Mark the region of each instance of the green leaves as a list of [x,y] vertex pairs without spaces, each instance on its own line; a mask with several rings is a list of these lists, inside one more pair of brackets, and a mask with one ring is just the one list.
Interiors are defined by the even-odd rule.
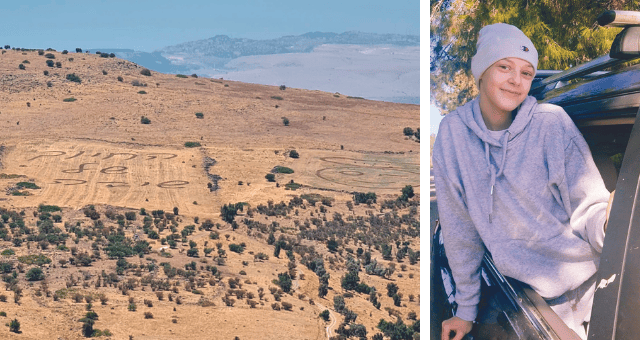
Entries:
[[[474,98],[478,93],[474,79],[470,72],[471,60],[476,51],[475,47],[479,30],[486,25],[501,22],[511,24],[521,29],[532,41],[538,51],[539,59],[538,69],[550,69],[563,70],[588,61],[608,53],[612,42],[620,28],[606,28],[595,25],[595,19],[600,13],[610,9],[607,2],[585,2],[580,0],[554,1],[500,0],[478,1],[456,0],[431,1],[430,43],[431,47],[430,74],[431,101],[445,114]],[[631,3],[617,4],[617,10],[633,10]]]

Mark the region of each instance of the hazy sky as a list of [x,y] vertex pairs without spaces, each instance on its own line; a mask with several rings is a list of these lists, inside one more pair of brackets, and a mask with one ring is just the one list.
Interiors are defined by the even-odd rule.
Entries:
[[209,38],[218,35],[227,35],[233,38],[268,39],[288,35],[298,35],[315,31],[340,33],[353,30],[376,33],[420,34],[420,5],[418,0],[325,0],[321,1],[287,0],[260,1],[238,0],[179,1],[113,0],[106,1],[88,0],[81,1],[69,0],[28,0],[24,1],[2,1],[0,8],[0,44],[26,48],[53,48],[59,50],[65,49],[126,48],[149,52],[167,46],[183,42]]

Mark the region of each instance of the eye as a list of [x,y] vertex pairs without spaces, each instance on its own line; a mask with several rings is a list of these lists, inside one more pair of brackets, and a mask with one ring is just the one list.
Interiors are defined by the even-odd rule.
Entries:
[[525,71],[524,73],[523,71],[523,75],[525,75],[527,77],[533,77],[533,73],[529,71]]

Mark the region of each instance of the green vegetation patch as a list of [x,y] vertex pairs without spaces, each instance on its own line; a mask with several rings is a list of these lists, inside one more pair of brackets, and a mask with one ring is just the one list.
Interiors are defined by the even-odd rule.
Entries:
[[63,210],[59,207],[55,205],[48,205],[40,204],[38,207],[38,211],[41,212],[52,212],[61,211]]
[[18,261],[29,265],[36,265],[40,266],[46,264],[51,263],[51,259],[41,254],[32,254],[30,255],[22,256],[18,257]]
[[354,96],[347,96],[348,99],[359,99],[363,100],[366,98]]
[[198,142],[185,142],[184,146],[188,148],[199,147],[202,145]]
[[14,191],[12,191],[11,194],[13,196],[28,196],[32,194],[26,191],[22,191],[16,190]]
[[188,78],[188,76],[181,74],[180,74],[175,75],[179,78]]
[[74,74],[76,73],[70,73],[72,74],[67,74],[66,77],[67,80],[75,82],[79,84],[81,83],[81,78],[76,75]]
[[35,183],[29,182],[18,182],[16,185],[20,188],[35,189],[39,189],[42,187],[37,186]]
[[302,185],[298,183],[292,182],[285,184],[285,189],[291,190],[295,190],[301,187],[302,187]]
[[283,100],[284,98],[280,96],[271,96],[271,99],[278,100]]
[[282,166],[276,166],[273,170],[274,172],[279,173],[290,174],[294,173],[294,170],[290,168]]
[[0,254],[4,256],[10,256],[15,254],[15,251],[13,249],[9,248],[4,250],[0,253]]
[[78,99],[76,99],[72,97],[71,98],[67,98],[63,99],[63,102],[73,102],[77,100]]
[[64,299],[71,294],[74,294],[78,292],[79,290],[76,288],[62,288],[64,289],[60,289],[54,292],[54,295],[59,299]]
[[138,94],[147,94],[147,92],[143,90],[139,91],[138,90]]
[[0,173],[0,179],[13,179],[18,178],[27,177],[26,175],[10,174]]

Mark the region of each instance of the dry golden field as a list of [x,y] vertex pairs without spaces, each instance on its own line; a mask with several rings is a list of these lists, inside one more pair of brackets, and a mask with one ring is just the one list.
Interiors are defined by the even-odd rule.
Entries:
[[[3,216],[0,229],[0,271],[4,271],[0,300],[0,337],[4,339],[83,339],[83,320],[89,310],[98,314],[92,328],[111,333],[103,339],[324,339],[335,335],[345,317],[334,310],[334,297],[346,293],[345,306],[358,315],[352,323],[364,325],[369,340],[382,331],[376,327],[382,319],[411,326],[420,316],[420,262],[411,264],[408,258],[396,260],[397,243],[413,251],[419,251],[420,143],[403,135],[404,127],[419,128],[419,106],[371,101],[333,93],[155,73],[141,75],[143,68],[128,61],[94,54],[52,52],[53,60],[35,51],[2,50],[0,61],[0,209]],[[380,309],[374,307],[367,294],[341,288],[349,256],[357,257],[359,247],[384,267],[397,268],[388,278],[365,273],[363,256],[359,281],[377,289]],[[322,258],[329,277],[327,296],[318,297],[319,276],[303,264],[305,254]],[[109,246],[117,237],[124,244],[143,244],[144,252],[124,257],[128,265],[119,268]],[[222,220],[221,206],[244,202],[232,225]],[[287,273],[295,266],[291,293],[278,292],[278,274]],[[354,192],[376,192],[377,201],[350,207]],[[412,185],[415,195],[403,204],[392,205],[406,185]],[[386,291],[387,284],[396,284],[402,297],[398,307]],[[294,173],[274,173],[275,183],[264,178],[277,166],[291,168]],[[267,241],[270,233],[283,242],[279,257],[274,256],[275,244]],[[382,242],[392,246],[392,260],[382,259]],[[45,280],[28,280],[33,268],[41,268]],[[9,322],[16,319],[20,322],[20,333],[10,332]],[[290,310],[274,310],[273,304],[291,304]],[[61,207],[61,211],[43,212],[42,205]],[[335,252],[326,248],[330,238],[339,244]],[[327,323],[318,316],[325,309],[331,310]],[[229,248],[244,243],[244,251],[238,254]],[[60,67],[47,67],[46,61],[61,62]],[[80,78],[80,83],[66,79],[70,73]],[[295,191],[285,187],[292,182],[301,185]],[[32,263],[36,255],[50,263]],[[268,254],[268,259],[255,259],[258,253]],[[168,268],[178,269],[178,274],[168,275]],[[241,286],[231,287],[236,277]],[[294,149],[300,158],[289,157]],[[186,256],[195,249],[198,256]],[[143,116],[151,123],[141,124]],[[188,148],[185,143],[200,143]]]

